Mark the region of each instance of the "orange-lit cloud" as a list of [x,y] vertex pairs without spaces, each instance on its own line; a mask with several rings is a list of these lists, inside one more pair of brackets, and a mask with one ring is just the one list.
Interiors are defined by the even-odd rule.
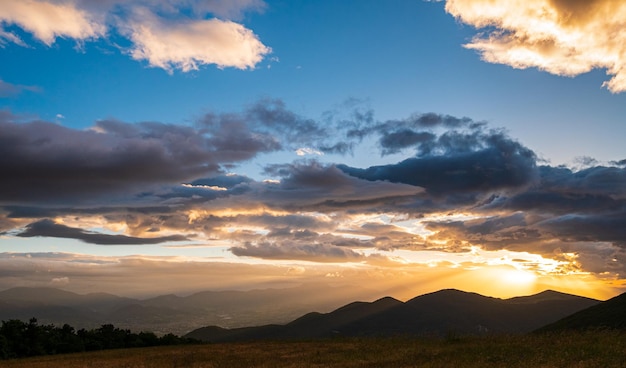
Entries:
[[149,66],[162,68],[170,72],[176,69],[186,72],[197,69],[200,65],[214,64],[221,68],[232,67],[243,69],[253,68],[272,50],[263,44],[251,30],[231,20],[239,18],[244,11],[261,11],[264,7],[264,2],[260,0],[220,1],[207,2],[194,0],[181,2],[165,0],[143,0],[132,2],[121,0],[113,0],[97,2],[86,0],[5,0],[0,3],[0,45],[11,42],[24,46],[28,45],[19,35],[4,28],[13,25],[18,26],[49,47],[59,38],[73,39],[80,43],[85,41],[103,38],[116,33],[129,38],[132,44],[127,50],[133,59],[147,61]]
[[621,1],[607,0],[527,0],[521,1],[499,0],[447,0],[445,9],[462,22],[483,30],[465,46],[471,49],[478,50],[486,62],[505,64],[517,68],[535,67],[553,74],[565,76],[575,76],[597,68],[606,69],[611,78],[603,84],[614,93],[626,91],[626,3]]
[[[489,294],[489,288],[498,295],[536,291],[566,277],[602,283],[622,282],[626,276],[626,192],[626,169],[617,161],[614,166],[591,166],[576,170],[539,164],[535,153],[500,130],[488,129],[484,123],[445,115],[425,114],[381,122],[371,118],[338,125],[308,119],[291,112],[278,100],[263,100],[239,113],[204,115],[193,125],[174,125],[155,122],[131,124],[112,120],[99,121],[89,130],[76,130],[45,121],[19,122],[10,112],[0,113],[0,171],[5,175],[0,183],[0,232],[4,244],[31,242],[48,256],[40,238],[90,252],[122,255],[108,259],[114,263],[136,254],[188,255],[196,260],[205,256],[235,263],[264,265],[276,263],[315,270],[315,277],[304,271],[297,276],[309,280],[330,277],[360,283],[366,273],[368,286],[375,274],[381,288],[420,282],[420,291],[433,291],[437,287],[460,287]],[[282,152],[293,158],[294,147],[311,147],[323,152],[325,147],[354,146],[366,139],[377,142],[381,154],[412,151],[404,161],[362,168],[327,162],[346,150],[319,157],[328,161],[306,160],[268,164],[259,169],[258,176],[227,173],[238,170],[237,164],[265,153]],[[77,274],[58,272],[50,278],[69,278],[69,285],[85,281]],[[497,277],[499,286],[484,281]],[[19,270],[10,277],[21,278]],[[135,259],[132,265],[145,265]]]
[[145,9],[137,10],[133,21],[128,23],[129,37],[134,44],[129,54],[136,60],[147,60],[150,66],[162,68],[171,72],[175,68],[185,72],[198,69],[198,65],[209,64],[214,64],[220,67],[233,67],[241,69],[253,68],[271,49],[263,44],[253,32],[240,24],[230,21],[217,19],[199,20],[188,20],[174,23],[160,19]]
[[[0,3],[0,26],[5,23],[18,25],[49,46],[59,37],[70,38],[80,41],[104,36],[106,27],[98,16],[77,7],[74,2],[56,2],[40,0],[5,0]],[[21,42],[16,34],[8,33],[3,37],[7,40]]]

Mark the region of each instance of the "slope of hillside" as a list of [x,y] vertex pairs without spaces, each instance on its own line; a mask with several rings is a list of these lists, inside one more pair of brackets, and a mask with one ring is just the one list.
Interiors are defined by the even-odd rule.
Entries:
[[570,330],[616,329],[619,330],[626,330],[626,293],[625,293],[580,311],[541,328],[537,331],[542,332]]

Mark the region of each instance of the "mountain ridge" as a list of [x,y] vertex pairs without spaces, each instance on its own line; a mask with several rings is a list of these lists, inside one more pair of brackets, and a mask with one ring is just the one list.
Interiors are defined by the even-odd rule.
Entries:
[[[175,333],[179,335],[196,332],[199,326],[214,326],[213,331],[220,331],[220,335],[238,339],[253,336],[272,336],[276,338],[303,338],[342,335],[410,334],[417,330],[423,334],[438,334],[453,330],[461,332],[498,332],[517,331],[548,324],[586,307],[600,302],[593,299],[547,290],[532,295],[501,299],[455,289],[445,289],[417,296],[404,302],[389,296],[370,301],[359,301],[359,292],[346,287],[333,287],[317,285],[280,289],[261,289],[246,291],[203,291],[185,296],[169,294],[141,300],[104,293],[79,294],[56,288],[35,288],[19,287],[0,291],[0,320],[37,318],[40,323],[60,325],[67,323],[78,328],[96,328],[109,323],[136,331],[152,331],[158,334]],[[518,315],[518,322],[501,322],[508,312]],[[344,302],[328,303],[332,293],[343,296]],[[322,302],[314,302],[321,294],[328,298]],[[532,314],[538,309],[546,309],[536,315]]]
[[298,339],[325,338],[335,336],[395,336],[402,335],[443,336],[450,333],[469,334],[528,333],[539,327],[596,304],[601,301],[574,295],[550,291],[519,298],[501,299],[453,289],[446,289],[421,295],[403,302],[390,297],[381,298],[371,302],[353,302],[327,313],[308,313],[284,325],[266,325],[227,330],[208,326],[193,331],[185,336],[211,342],[234,341],[262,339]]
[[536,332],[554,332],[568,330],[614,329],[617,330],[626,330],[626,292],[608,300],[604,301],[565,317],[555,322],[539,328]]

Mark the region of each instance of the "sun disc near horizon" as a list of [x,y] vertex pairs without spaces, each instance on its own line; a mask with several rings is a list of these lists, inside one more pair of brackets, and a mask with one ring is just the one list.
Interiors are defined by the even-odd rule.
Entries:
[[532,272],[518,269],[513,269],[511,270],[503,270],[501,275],[502,279],[505,283],[514,285],[519,286],[528,286],[536,282],[537,278],[536,274]]

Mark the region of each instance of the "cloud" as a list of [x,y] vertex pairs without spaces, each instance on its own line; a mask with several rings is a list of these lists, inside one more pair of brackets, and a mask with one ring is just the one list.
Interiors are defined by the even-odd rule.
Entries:
[[[372,111],[355,111],[346,118],[328,114],[319,119],[304,117],[287,108],[280,100],[263,99],[235,113],[208,113],[187,126],[144,121],[135,124],[104,119],[81,131],[49,122],[28,120],[0,110],[0,237],[58,237],[98,244],[155,244],[188,239],[177,234],[193,234],[194,246],[220,247],[225,258],[254,257],[256,262],[283,260],[318,262],[317,267],[357,261],[361,267],[400,267],[403,255],[424,252],[424,257],[445,253],[433,262],[458,258],[479,250],[494,252],[522,252],[516,259],[538,254],[554,264],[545,273],[591,272],[606,279],[626,276],[626,246],[624,242],[626,223],[626,167],[618,160],[605,167],[590,158],[580,158],[578,168],[538,165],[535,153],[500,130],[490,128],[483,122],[441,114],[416,114],[403,118],[377,122]],[[341,163],[343,156],[326,155],[310,160],[265,164],[259,176],[227,173],[264,153],[288,153],[291,158],[295,149],[305,147],[321,151],[321,146],[354,146],[377,141],[380,154],[406,155],[396,162],[362,168]],[[77,280],[71,273],[62,272],[46,277],[68,277]],[[115,233],[93,231],[102,227]]]
[[58,224],[53,221],[48,219],[44,219],[27,225],[25,230],[18,234],[19,237],[50,237],[76,239],[87,243],[105,245],[129,245],[152,244],[157,244],[167,242],[188,240],[185,236],[179,235],[166,236],[162,237],[146,238],[131,237],[123,235],[114,235],[91,232]]
[[381,137],[380,142],[381,147],[383,147],[383,154],[391,154],[398,153],[403,149],[430,143],[434,141],[436,137],[433,133],[427,132],[418,132],[408,129],[401,129],[390,133],[386,133]]
[[54,277],[50,282],[50,284],[54,286],[64,286],[70,283],[70,281],[69,277]]
[[[49,46],[53,44],[57,37],[69,38],[80,41],[98,38],[104,36],[107,28],[97,14],[92,14],[76,6],[75,2],[65,1],[56,2],[41,0],[4,0],[0,5],[0,26],[7,24],[15,24],[32,34],[42,42]],[[19,43],[23,42],[13,33],[3,30],[4,40]]]
[[246,111],[246,120],[253,124],[262,126],[270,132],[279,135],[284,136],[286,141],[296,143],[303,143],[316,142],[329,137],[330,133],[326,128],[313,119],[304,118],[287,109],[283,101],[278,99],[262,99],[248,108]]
[[243,256],[267,259],[284,260],[295,260],[293,259],[321,262],[356,262],[364,260],[366,257],[350,249],[327,244],[321,244],[317,243],[309,244],[287,244],[267,241],[257,244],[248,242],[243,245],[230,248],[230,251],[237,256]]
[[513,196],[500,198],[489,204],[487,208],[502,208],[510,210],[533,211],[539,213],[555,215],[562,215],[570,213],[585,213],[592,214],[621,211],[626,204],[626,168],[598,166],[577,171],[562,167],[543,166],[539,168],[540,178],[537,184]]
[[217,170],[217,163],[212,159],[210,152],[203,147],[203,140],[194,136],[194,131],[186,128],[156,124],[134,126],[122,123],[118,125],[138,130],[131,136],[125,136],[113,130],[107,131],[105,122],[98,125],[102,132],[73,130],[51,123],[37,121],[23,124],[0,123],[0,170],[6,175],[0,186],[2,199],[21,201],[31,199],[35,201],[59,199],[64,200],[85,196],[131,190],[138,185],[151,185],[161,183],[172,183]]
[[565,76],[574,76],[599,68],[606,69],[611,78],[602,85],[616,93],[626,91],[626,3],[612,0],[595,0],[591,1],[571,0],[536,0],[520,1],[498,0],[447,0],[445,8],[451,14],[462,22],[483,30],[465,47],[479,51],[483,59],[488,62],[508,65],[520,69],[535,67],[553,74]]
[[249,131],[248,127],[237,122],[223,122],[217,130],[210,132],[190,127],[151,122],[133,124],[110,120],[97,122],[90,130],[76,130],[45,121],[33,121],[25,123],[13,123],[14,118],[9,114],[0,118],[0,171],[5,179],[0,182],[0,200],[19,203],[34,201],[55,201],[80,200],[95,196],[118,194],[134,195],[141,191],[153,190],[159,186],[179,184],[220,172],[220,165],[233,163],[252,158],[258,153],[277,150],[280,146],[274,138]]
[[214,64],[221,68],[226,67],[234,67],[240,69],[252,68],[262,60],[265,55],[271,52],[270,48],[262,44],[254,33],[240,24],[231,21],[214,18],[206,20],[186,20],[178,22],[167,21],[158,18],[149,12],[136,10],[135,15],[123,31],[133,42],[130,52],[131,57],[136,60],[146,60],[150,66],[164,69],[171,73],[174,69],[179,69],[185,72],[198,69],[199,65]]
[[539,224],[543,228],[551,232],[555,236],[565,241],[574,242],[583,241],[608,242],[626,248],[626,211],[621,211],[616,213],[596,215],[576,214],[570,214],[547,220]]
[[569,265],[579,271],[616,274],[621,275],[626,274],[626,246],[624,230],[626,226],[626,191],[626,168],[598,166],[576,171],[563,167],[541,166],[539,170],[540,177],[533,185],[520,192],[493,196],[483,204],[473,209],[480,218],[462,221],[427,221],[427,229],[436,233],[428,239],[435,240],[456,240],[491,250],[503,249],[532,252],[556,259],[566,259]]
[[377,208],[376,206],[387,202],[392,203],[407,201],[423,191],[421,188],[401,183],[393,183],[381,181],[375,182],[361,179],[348,175],[335,165],[323,165],[316,161],[288,165],[266,166],[266,173],[282,177],[279,184],[269,183],[257,188],[254,194],[268,206],[290,210],[305,209],[358,208]]
[[127,38],[132,42],[127,52],[134,60],[144,60],[152,67],[158,67],[170,72],[176,69],[185,72],[196,70],[203,65],[214,64],[221,68],[228,67],[243,69],[254,68],[267,54],[271,53],[271,48],[265,46],[251,30],[231,19],[239,19],[245,11],[262,11],[266,5],[262,0],[216,1],[187,0],[183,1],[157,0],[141,0],[137,1],[113,0],[100,1],[86,0],[6,0],[0,3],[0,45],[10,42],[23,46],[27,44],[17,34],[8,30],[7,26],[18,26],[49,47],[59,38],[73,39],[79,43],[119,35]]
[[36,92],[40,92],[42,90],[38,87],[34,86],[28,86],[12,84],[2,80],[0,80],[0,98],[12,97],[17,95],[24,91]]
[[396,164],[375,166],[364,169],[353,168],[343,165],[337,167],[351,176],[372,181],[385,181],[408,184],[424,188],[428,192],[437,196],[471,192],[490,193],[494,191],[513,189],[520,189],[532,183],[536,176],[536,156],[532,151],[500,133],[493,133],[489,135],[443,135],[437,145],[445,149],[445,154],[433,155],[429,154],[405,160]]

